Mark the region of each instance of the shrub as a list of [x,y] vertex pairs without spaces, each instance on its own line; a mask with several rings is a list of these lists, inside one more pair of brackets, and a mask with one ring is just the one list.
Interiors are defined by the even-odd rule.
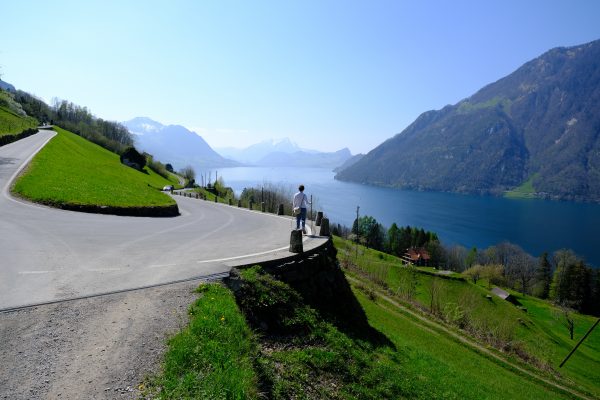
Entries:
[[125,150],[120,157],[121,163],[122,163],[131,167],[137,169],[141,171],[146,164],[146,157],[138,152],[133,146],[129,146]]

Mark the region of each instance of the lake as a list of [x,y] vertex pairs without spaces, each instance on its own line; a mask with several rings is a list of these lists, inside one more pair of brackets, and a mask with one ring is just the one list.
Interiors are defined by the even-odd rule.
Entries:
[[[600,225],[600,204],[540,200],[520,200],[495,197],[391,189],[337,181],[332,170],[320,168],[282,168],[240,167],[212,170],[212,179],[215,180],[215,171],[239,195],[244,187],[256,187],[266,182],[284,186],[295,193],[299,183],[306,185],[305,193],[313,198],[318,210],[322,210],[331,222],[351,226],[356,216],[356,207],[360,205],[360,215],[371,215],[387,228],[394,222],[401,226],[411,225],[436,232],[443,243],[449,245],[459,244],[468,248],[475,247],[481,249],[505,241],[517,244],[534,256],[564,248],[570,248],[592,265],[600,267],[600,237],[597,232]],[[199,182],[201,170],[196,170]]]

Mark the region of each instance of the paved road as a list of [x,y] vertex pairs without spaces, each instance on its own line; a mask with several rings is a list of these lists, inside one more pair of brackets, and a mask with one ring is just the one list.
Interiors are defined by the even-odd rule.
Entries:
[[[288,255],[290,219],[209,202],[175,196],[182,215],[174,218],[124,217],[90,214],[53,209],[16,200],[9,195],[10,182],[30,157],[52,137],[53,132],[42,131],[38,134],[0,148],[0,288],[0,309],[162,283],[204,275],[229,271],[230,266]],[[305,249],[318,245],[323,239],[306,238]]]

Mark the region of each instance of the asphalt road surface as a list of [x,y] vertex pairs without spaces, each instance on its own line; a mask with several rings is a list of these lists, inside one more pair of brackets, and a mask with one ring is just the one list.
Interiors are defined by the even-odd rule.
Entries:
[[[175,196],[182,216],[171,218],[126,217],[91,214],[60,210],[33,204],[10,197],[9,190],[11,182],[28,161],[55,133],[41,130],[40,133],[0,148],[0,289],[0,310],[27,305],[158,284],[229,271],[231,266],[288,256],[291,222],[290,217],[279,217],[220,204]],[[304,250],[317,245],[324,240],[306,237]]]

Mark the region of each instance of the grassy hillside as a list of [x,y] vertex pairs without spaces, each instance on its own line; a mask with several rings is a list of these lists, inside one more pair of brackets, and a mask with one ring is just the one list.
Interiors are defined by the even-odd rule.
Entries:
[[[565,336],[552,320],[552,306],[534,299],[520,298],[528,313],[503,301],[486,299],[487,289],[462,280],[444,280],[445,284],[433,283],[443,298],[440,314],[430,315],[431,283],[438,279],[426,272],[411,270],[413,295],[406,294],[411,288],[397,289],[404,281],[396,260],[382,258],[379,253],[362,248],[353,253],[355,264],[347,261],[353,244],[335,238],[338,254],[356,297],[365,311],[368,321],[379,333],[368,337],[340,329],[318,311],[306,305],[301,294],[257,267],[242,271],[237,303],[233,293],[219,284],[201,285],[201,297],[190,309],[190,326],[170,340],[162,374],[149,378],[142,388],[146,395],[166,399],[184,398],[271,399],[437,399],[547,399],[578,398],[576,392],[597,398],[600,389],[597,364],[599,359],[598,334],[585,344],[579,359],[558,374],[551,353],[561,353],[570,343],[554,345],[557,349],[543,349],[563,340]],[[468,300],[471,304],[469,316],[472,325],[480,320],[479,332],[452,322],[461,319],[456,308]],[[591,319],[579,315],[580,333]],[[494,342],[507,346],[498,351],[489,345]],[[537,352],[526,360],[525,352]],[[382,272],[387,261],[391,267]],[[489,339],[482,338],[486,328]],[[446,314],[455,315],[451,321]]]
[[335,237],[335,244],[339,251],[338,257],[348,276],[361,280],[360,288],[367,293],[372,290],[380,291],[409,308],[423,311],[429,317],[458,332],[496,349],[509,359],[529,369],[574,388],[600,396],[600,331],[595,331],[563,368],[559,369],[558,365],[576,343],[594,323],[596,319],[590,316],[575,314],[575,340],[570,340],[567,329],[563,326],[560,310],[548,302],[528,296],[512,293],[521,304],[522,309],[493,295],[490,300],[486,296],[490,294],[486,281],[480,281],[478,285],[462,280],[452,280],[434,276],[415,269],[405,267],[400,260],[392,256],[359,246],[357,253],[355,244]]
[[33,118],[29,117],[24,117],[17,114],[5,107],[0,106],[0,136],[19,133],[26,129],[30,128],[34,128],[38,125],[37,121]]
[[171,182],[148,169],[143,173],[121,164],[118,156],[70,132],[56,127],[57,135],[34,158],[26,172],[16,183],[13,189],[14,193],[33,201],[55,206],[71,206],[88,205],[126,208],[145,207],[164,207],[176,204],[173,199],[157,190],[168,184],[176,183],[176,177]]

